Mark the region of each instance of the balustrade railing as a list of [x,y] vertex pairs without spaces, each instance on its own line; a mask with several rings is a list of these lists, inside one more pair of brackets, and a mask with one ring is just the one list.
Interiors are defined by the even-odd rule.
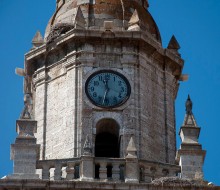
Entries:
[[78,158],[74,158],[72,159],[63,159],[49,160],[45,160],[37,161],[37,169],[40,170],[41,170],[41,177],[42,179],[53,180],[72,180],[77,179],[81,176],[79,175],[80,159]]
[[140,182],[150,182],[155,179],[157,178],[164,177],[171,177],[177,176],[180,171],[181,171],[179,166],[175,165],[168,164],[164,163],[161,163],[144,160],[139,160],[139,168],[140,174],[139,178]]
[[106,180],[111,180],[116,181],[121,180],[119,181],[124,181],[125,160],[126,159],[114,158],[100,158],[96,157],[95,160],[95,179]]
[[[41,171],[41,178],[49,180],[83,180],[82,175],[83,177],[83,172],[87,172],[92,169],[93,174],[90,178],[95,181],[122,181],[120,182],[126,181],[126,169],[128,170],[130,166],[128,166],[129,162],[126,162],[126,159],[120,158],[113,158],[87,157],[87,159],[91,159],[91,166],[87,166],[86,170],[82,170],[83,159],[79,158],[65,159],[49,160],[45,160],[37,161],[37,169]],[[176,176],[180,171],[180,167],[176,165],[167,164],[149,161],[143,160],[138,160],[137,164],[138,174],[137,179],[141,182],[145,182],[150,183],[153,179],[163,177]]]

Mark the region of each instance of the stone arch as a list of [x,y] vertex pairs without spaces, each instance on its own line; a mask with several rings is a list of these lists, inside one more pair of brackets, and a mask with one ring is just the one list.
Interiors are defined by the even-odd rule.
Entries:
[[120,157],[120,140],[119,133],[120,127],[118,123],[113,119],[109,118],[105,118],[100,120],[99,120],[96,125],[96,129],[95,148],[95,157],[112,157],[116,158]]

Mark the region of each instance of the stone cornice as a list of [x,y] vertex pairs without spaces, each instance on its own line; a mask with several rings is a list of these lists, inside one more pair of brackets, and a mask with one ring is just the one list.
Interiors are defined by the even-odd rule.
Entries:
[[91,39],[100,40],[118,40],[131,41],[135,41],[139,43],[141,42],[143,45],[143,47],[147,47],[150,48],[154,58],[158,59],[160,62],[164,63],[164,61],[171,67],[176,76],[180,76],[181,74],[184,63],[184,60],[180,57],[178,56],[168,49],[164,49],[159,42],[154,39],[148,32],[136,31],[113,31],[91,30],[74,29],[56,39],[55,41],[50,44],[47,45],[45,44],[36,49],[34,49],[29,52],[25,55],[25,64],[26,64],[25,68],[27,68],[27,64],[32,60],[41,56],[41,57],[45,56],[48,52],[54,50],[67,43],[71,40],[83,40],[81,39],[87,40]]
[[78,190],[93,189],[120,190],[131,189],[155,190],[161,189],[172,190],[174,189],[179,190],[179,189],[184,190],[204,189],[209,190],[219,190],[220,187],[201,185],[193,185],[185,184],[185,185],[181,183],[180,184],[176,183],[172,185],[166,185],[165,183],[161,185],[157,185],[144,183],[140,184],[130,183],[131,184],[125,183],[103,182],[94,182],[72,181],[62,181],[38,180],[30,180],[26,179],[22,180],[10,179],[0,179],[0,190],[7,189],[12,189],[16,190],[25,189],[33,190],[36,189],[46,190],[48,189],[53,190],[57,189],[61,190],[70,189]]

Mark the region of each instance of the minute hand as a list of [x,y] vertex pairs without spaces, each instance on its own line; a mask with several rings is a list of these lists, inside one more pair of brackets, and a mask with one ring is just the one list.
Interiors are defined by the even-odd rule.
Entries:
[[106,89],[103,97],[103,101],[102,103],[103,105],[108,92],[108,89]]
[[102,103],[103,105],[106,98],[107,94],[109,90],[108,84],[108,80],[103,80],[103,81],[105,85],[105,92],[103,97],[103,101]]

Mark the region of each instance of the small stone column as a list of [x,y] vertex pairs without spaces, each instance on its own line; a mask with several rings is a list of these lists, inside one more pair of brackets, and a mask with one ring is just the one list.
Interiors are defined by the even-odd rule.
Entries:
[[38,179],[39,177],[40,176],[36,174],[36,162],[39,158],[39,151],[40,145],[36,145],[36,138],[34,137],[34,133],[36,133],[37,127],[37,122],[33,120],[29,119],[21,119],[16,121],[16,130],[18,134],[14,144],[11,145],[11,159],[14,160],[13,173],[12,175],[8,176],[8,178],[17,179]]
[[99,174],[100,181],[101,179],[102,181],[105,180],[107,180],[107,163],[103,161],[103,162],[100,163]]
[[112,166],[113,166],[112,171],[112,178],[115,182],[116,181],[118,180],[119,182],[120,178],[120,171],[119,164],[118,163],[114,163],[113,161]]
[[185,178],[203,180],[203,166],[206,153],[206,151],[202,149],[202,145],[198,143],[198,140],[200,132],[200,127],[198,127],[193,114],[192,111],[192,102],[190,98],[189,96],[186,102],[186,113],[183,125],[180,130],[179,134],[181,138],[182,142],[180,148],[177,152],[177,154],[176,159],[179,164],[181,167],[181,178]]
[[81,157],[81,161],[80,168],[81,166],[80,172],[81,170],[80,175],[80,180],[83,181],[93,181],[94,179],[94,157],[92,155],[92,150],[91,143],[90,143],[88,135],[87,135],[83,150],[84,150],[83,155]]
[[127,153],[128,153],[125,159],[126,159],[126,166],[125,170],[126,170],[125,182],[128,183],[138,183],[139,181],[139,175],[138,170],[139,172],[139,167],[137,156],[137,150],[134,143],[132,136],[131,138],[127,148]]
[[67,165],[66,172],[67,174],[66,179],[68,180],[72,180],[76,177],[74,176],[75,170],[75,163],[74,162],[72,163],[73,162],[68,162]]

